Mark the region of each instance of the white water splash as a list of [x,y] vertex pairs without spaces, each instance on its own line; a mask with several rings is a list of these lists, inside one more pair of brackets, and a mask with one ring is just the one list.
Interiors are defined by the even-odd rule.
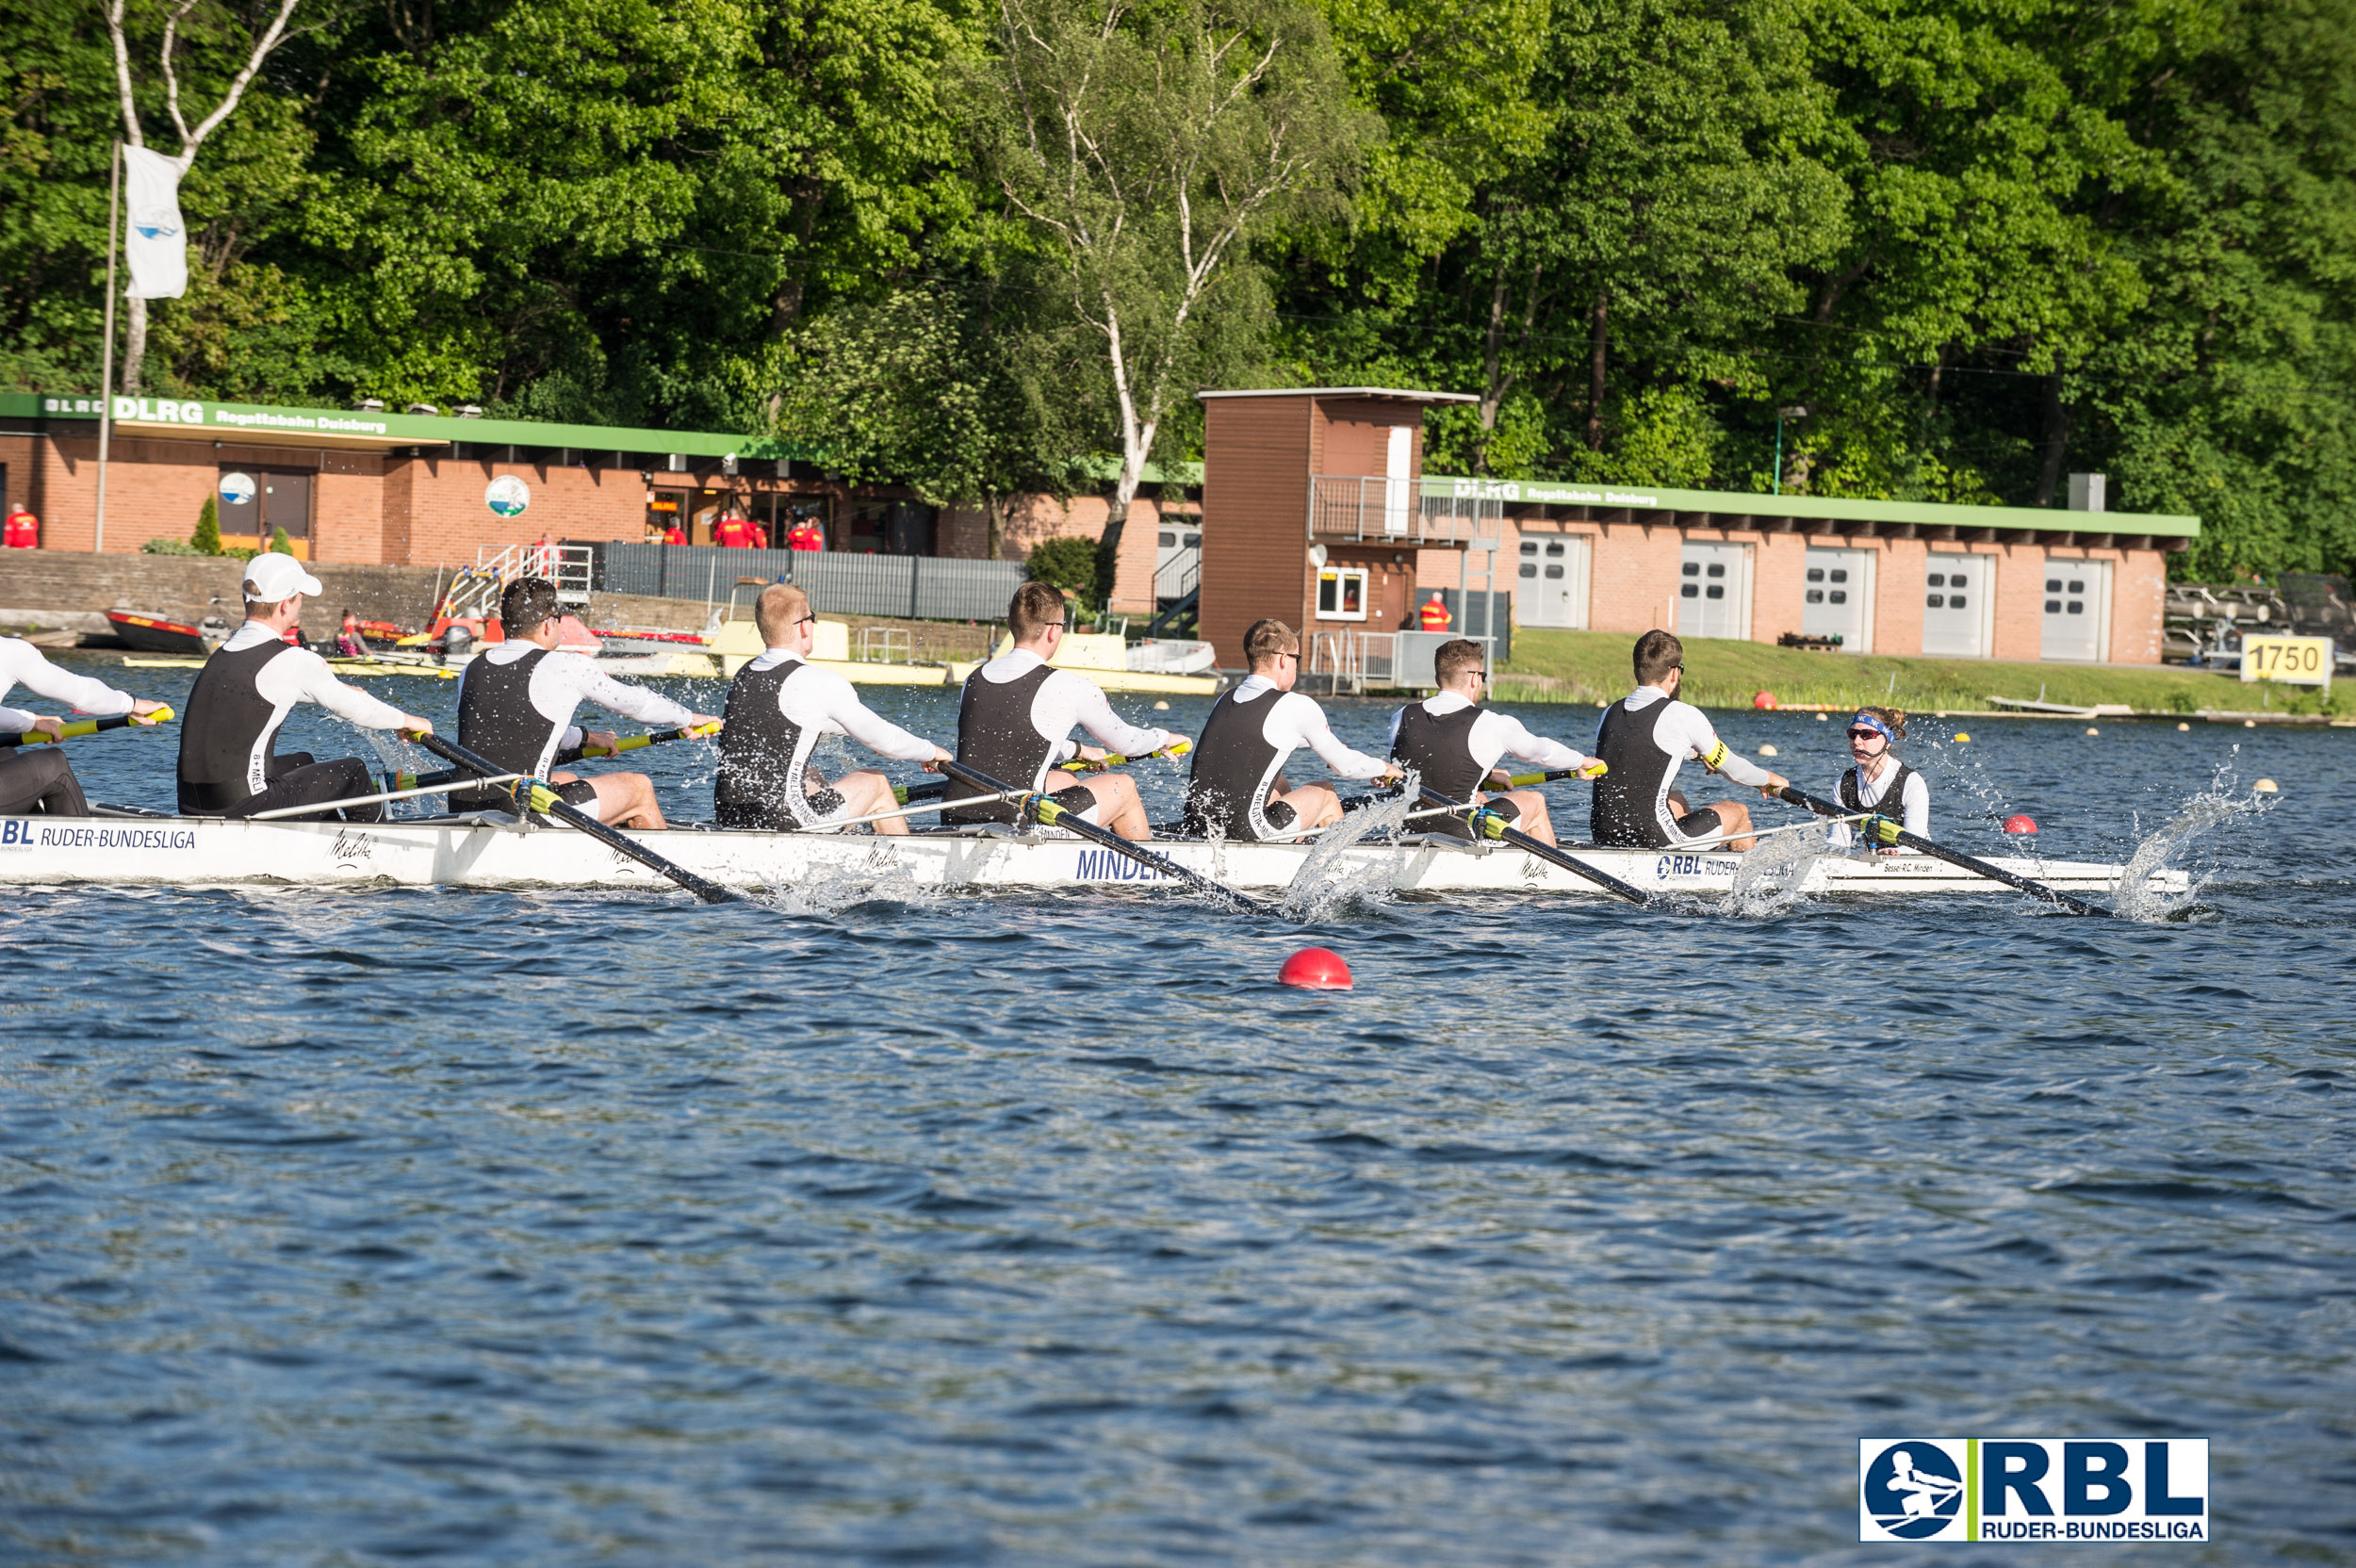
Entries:
[[2198,895],[2207,877],[2190,877],[2184,893],[2167,893],[2150,884],[2152,874],[2168,868],[2192,842],[2218,825],[2243,814],[2260,815],[2269,805],[2253,794],[2236,793],[2237,782],[2230,765],[2219,769],[2209,789],[2187,799],[2169,822],[2139,841],[2113,888],[2113,910],[2119,917],[2144,923],[2167,922],[2184,910]]
[[1405,825],[1405,819],[1418,799],[1418,776],[1411,773],[1402,792],[1379,804],[1347,813],[1341,823],[1324,832],[1288,884],[1278,908],[1284,917],[1302,923],[1319,923],[1350,904],[1375,901],[1390,873],[1379,863],[1352,868],[1347,861],[1348,852],[1372,836],[1394,837]]
[[[446,766],[439,760],[399,736],[395,731],[363,727],[346,724],[375,755],[378,762],[370,791],[384,787],[384,775],[434,772]],[[384,803],[386,820],[411,819],[440,814],[447,810],[446,796],[437,794]]]
[[862,904],[883,902],[905,905],[930,904],[948,897],[948,890],[939,885],[919,882],[906,866],[896,865],[882,871],[850,867],[816,867],[794,882],[769,881],[752,896],[768,906],[787,915],[830,918]]
[[1797,903],[1805,891],[1812,867],[1818,859],[1837,853],[1821,831],[1784,833],[1762,839],[1742,857],[1723,912],[1740,919],[1759,919],[1778,914]]

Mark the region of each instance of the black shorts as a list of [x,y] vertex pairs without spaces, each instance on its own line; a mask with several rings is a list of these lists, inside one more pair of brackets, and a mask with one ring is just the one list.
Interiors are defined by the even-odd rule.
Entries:
[[41,814],[66,816],[88,816],[90,808],[69,762],[56,745],[0,752],[0,815]]
[[[223,814],[237,819],[287,807],[319,805],[377,792],[383,784],[359,759],[344,759],[317,763],[308,753],[290,753],[270,759],[267,789],[233,806]],[[383,820],[385,808],[380,801],[326,811],[286,820],[340,820],[352,823],[371,823]]]
[[1676,819],[1676,826],[1680,837],[1684,839],[1706,838],[1715,835],[1722,831],[1724,825],[1718,812],[1713,808],[1703,808]]
[[765,802],[716,802],[716,819],[724,829],[773,832],[789,832],[809,830],[832,825],[821,820],[840,811],[846,803],[844,795],[827,787],[805,791],[805,798],[813,816],[808,821],[798,821],[784,808]]
[[1298,812],[1286,802],[1279,800],[1263,804],[1262,814],[1271,830],[1280,833],[1288,832],[1299,824]]
[[[1021,803],[1017,801],[995,801],[988,804],[966,808],[954,808],[941,814],[944,825],[957,826],[989,823],[1014,825],[1021,822]],[[1049,793],[1046,797],[1074,815],[1082,816],[1093,824],[1094,817],[1087,815],[1100,805],[1094,792],[1084,785],[1075,785]]]

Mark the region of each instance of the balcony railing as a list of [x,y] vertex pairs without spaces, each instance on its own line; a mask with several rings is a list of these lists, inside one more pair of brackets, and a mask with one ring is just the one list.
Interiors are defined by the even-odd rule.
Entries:
[[1375,477],[1313,476],[1310,523],[1311,537],[1416,546],[1462,546],[1478,539],[1497,539],[1502,536],[1502,501],[1460,498],[1435,484],[1428,490],[1420,482]]
[[1160,564],[1156,569],[1153,589],[1156,605],[1166,605],[1176,601],[1194,592],[1199,585],[1201,569],[1200,547],[1182,550]]

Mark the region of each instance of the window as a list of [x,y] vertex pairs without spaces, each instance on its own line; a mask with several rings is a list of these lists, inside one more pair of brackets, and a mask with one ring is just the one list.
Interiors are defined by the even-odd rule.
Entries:
[[[1699,563],[1689,561],[1682,564],[1681,572],[1682,576],[1690,578],[1698,577],[1700,573]],[[1694,596],[1689,594],[1684,596]]]
[[1945,597],[1939,594],[1934,593],[1927,596],[1926,602],[1928,608],[1936,610],[1943,608],[1945,604]]
[[1524,556],[1535,556],[1538,552],[1538,546],[1535,541],[1524,540],[1519,546],[1519,553]]
[[1706,596],[1713,600],[1723,599],[1725,596],[1725,587],[1721,584],[1712,583],[1707,588]]
[[1684,583],[1680,589],[1680,596],[1689,599],[1699,597],[1698,585],[1693,583]]
[[2069,582],[2067,592],[2070,595],[2083,595],[2086,591],[2086,583],[2082,580],[2073,580]]
[[1549,558],[1559,558],[1563,556],[1565,552],[1565,546],[1559,541],[1547,543],[1546,553]]
[[1190,531],[1184,534],[1183,539],[1183,544],[1186,547],[1192,548],[1200,547],[1201,542],[1201,533],[1197,531]]
[[2048,579],[2045,583],[2045,592],[2050,595],[2059,595],[2062,591],[2062,581],[2057,579]]
[[1832,590],[1829,596],[1829,602],[1836,605],[1845,604],[1847,597],[1846,590]]
[[1161,531],[1158,535],[1157,545],[1160,548],[1173,548],[1177,547],[1177,536],[1175,532],[1170,531]]
[[1969,586],[1967,576],[1961,572],[1951,572],[1948,576],[1948,586],[1952,588],[1965,588]]
[[[1724,563],[1715,562],[1709,564],[1706,574],[1712,579],[1723,579],[1726,575],[1726,566]],[[1710,596],[1721,596],[1714,595]]]
[[1525,562],[1520,564],[1518,576],[1524,579],[1535,579],[1538,575],[1538,567],[1536,562]]
[[1942,588],[1945,584],[1945,576],[1940,573],[1930,573],[1927,578],[1927,585],[1932,588]]
[[[1824,591],[1821,589],[1810,589],[1806,592],[1806,602],[1809,604],[1819,604],[1824,602]],[[1811,571],[1810,575],[1813,579],[1820,574]]]
[[1545,569],[1545,576],[1549,580],[1560,580],[1564,577],[1564,565],[1554,564],[1548,564]]
[[2083,601],[2073,599],[2067,603],[2067,613],[2073,615],[2083,614],[2085,606]]
[[1966,597],[1961,595],[1949,595],[1948,609],[1960,610],[1966,608]]
[[1367,619],[1366,601],[1367,569],[1361,567],[1329,567],[1320,570],[1317,593],[1317,616],[1322,619],[1363,620]]
[[[1821,582],[1825,580],[1825,573],[1824,568],[1808,568],[1806,575],[1806,580],[1811,583]],[[1809,602],[1818,602],[1812,598]]]
[[1829,580],[1834,583],[1845,583],[1848,580],[1848,571],[1844,568],[1833,568],[1830,573]]
[[2062,601],[2057,598],[2048,598],[2044,604],[2044,612],[2048,614],[2055,614],[2062,612]]

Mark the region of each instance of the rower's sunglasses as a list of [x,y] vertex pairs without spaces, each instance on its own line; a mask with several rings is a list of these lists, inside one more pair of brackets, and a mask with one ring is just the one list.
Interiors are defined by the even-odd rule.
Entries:
[[1872,727],[1851,727],[1847,732],[1848,737],[1854,741],[1878,738],[1882,732]]

